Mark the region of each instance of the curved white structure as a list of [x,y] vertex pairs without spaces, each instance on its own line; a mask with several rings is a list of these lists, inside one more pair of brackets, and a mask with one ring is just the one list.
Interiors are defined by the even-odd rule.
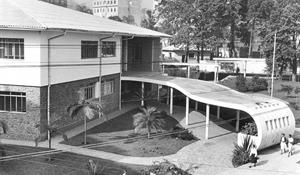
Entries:
[[218,106],[243,111],[247,113],[252,117],[256,124],[258,132],[256,143],[259,150],[279,143],[280,141],[281,133],[289,134],[293,134],[295,129],[295,119],[291,110],[285,102],[277,99],[262,95],[252,95],[241,93],[221,85],[210,82],[184,78],[165,76],[159,74],[139,72],[128,73],[122,74],[121,81],[132,81],[163,85],[177,90],[184,94],[187,97],[193,100],[210,105]]

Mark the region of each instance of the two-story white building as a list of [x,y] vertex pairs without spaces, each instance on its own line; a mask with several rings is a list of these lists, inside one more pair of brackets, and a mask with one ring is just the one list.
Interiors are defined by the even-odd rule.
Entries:
[[[79,12],[36,0],[0,0],[0,119],[8,121],[10,131],[7,137],[21,139],[32,139],[38,135],[40,131],[34,125],[47,123],[47,119],[62,116],[60,125],[64,126],[73,121],[67,116],[66,107],[78,100],[78,91],[84,92],[84,99],[101,98],[106,112],[114,111],[120,107],[120,81],[121,71],[132,70],[151,70],[155,69],[151,63],[158,59],[161,52],[160,37],[169,37],[164,34],[138,27]],[[45,130],[41,127],[41,132]]]

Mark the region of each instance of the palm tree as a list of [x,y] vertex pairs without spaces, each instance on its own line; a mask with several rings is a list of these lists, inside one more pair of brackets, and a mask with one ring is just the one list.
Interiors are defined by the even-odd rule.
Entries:
[[104,116],[103,109],[100,103],[95,101],[81,100],[77,102],[73,104],[72,104],[67,108],[67,112],[68,112],[70,117],[73,119],[77,116],[80,115],[80,116],[84,121],[84,128],[85,132],[84,137],[84,144],[88,143],[87,142],[87,119],[89,119],[89,120],[94,118],[96,112],[98,113],[98,117],[100,118]]
[[140,112],[134,115],[133,118],[134,119],[133,124],[135,128],[135,132],[137,133],[138,132],[143,128],[147,128],[148,139],[150,138],[151,130],[154,129],[157,131],[158,129],[162,129],[163,125],[165,124],[165,120],[161,117],[163,116],[161,112],[159,111],[154,107],[150,107],[146,106],[148,107],[142,107],[140,108]]

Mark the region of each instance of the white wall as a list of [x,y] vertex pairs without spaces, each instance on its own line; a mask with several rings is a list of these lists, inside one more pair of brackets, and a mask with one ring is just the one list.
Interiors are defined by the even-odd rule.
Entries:
[[[25,48],[24,50],[25,54],[24,60],[8,60],[0,59],[0,65],[8,66],[15,65],[35,65],[35,67],[18,67],[14,68],[10,67],[1,67],[0,72],[0,84],[22,85],[31,86],[44,86],[48,84],[48,70],[47,66],[48,54],[48,49],[47,44],[48,38],[58,35],[63,33],[55,32],[26,32],[18,31],[12,32],[4,31],[0,33],[0,37],[24,38]],[[81,59],[81,40],[90,40],[99,41],[100,38],[107,37],[103,35],[80,33],[71,33],[67,32],[66,35],[55,39],[51,40],[51,49],[50,53],[51,63],[50,62],[51,67],[50,71],[51,77],[51,84],[56,84],[90,78],[99,76],[99,58],[87,59]],[[117,37],[106,39],[106,41],[116,41],[116,56],[114,57],[102,58],[102,64],[107,64],[102,66],[102,70],[101,72],[103,76],[111,74],[120,73],[121,47],[121,37],[117,36]],[[101,55],[98,51],[98,57]]]
[[0,38],[24,38],[24,60],[18,60],[0,59],[0,84],[19,85],[39,86],[41,83],[41,79],[40,74],[41,70],[40,66],[40,58],[41,54],[40,49],[40,45],[41,33],[37,32],[19,31],[8,31],[0,30]]

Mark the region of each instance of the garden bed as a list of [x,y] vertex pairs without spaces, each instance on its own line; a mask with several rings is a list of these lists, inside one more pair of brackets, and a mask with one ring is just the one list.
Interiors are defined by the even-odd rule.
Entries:
[[[133,109],[135,110],[130,111],[111,120],[101,124],[87,131],[87,142],[91,144],[92,143],[100,143],[115,142],[106,145],[93,148],[99,150],[129,156],[148,157],[163,156],[173,154],[180,150],[182,148],[196,141],[194,140],[184,140],[169,136],[153,137],[148,140],[147,135],[144,131],[140,134],[135,134],[133,124],[133,118],[132,116],[138,112],[138,109]],[[175,126],[179,126],[178,122],[170,116],[164,114],[165,124],[162,129],[162,133],[158,133],[158,135],[172,131]],[[71,138],[68,142],[64,142],[62,143],[77,146],[81,145],[84,138],[84,133]],[[156,135],[155,131],[152,135]]]

